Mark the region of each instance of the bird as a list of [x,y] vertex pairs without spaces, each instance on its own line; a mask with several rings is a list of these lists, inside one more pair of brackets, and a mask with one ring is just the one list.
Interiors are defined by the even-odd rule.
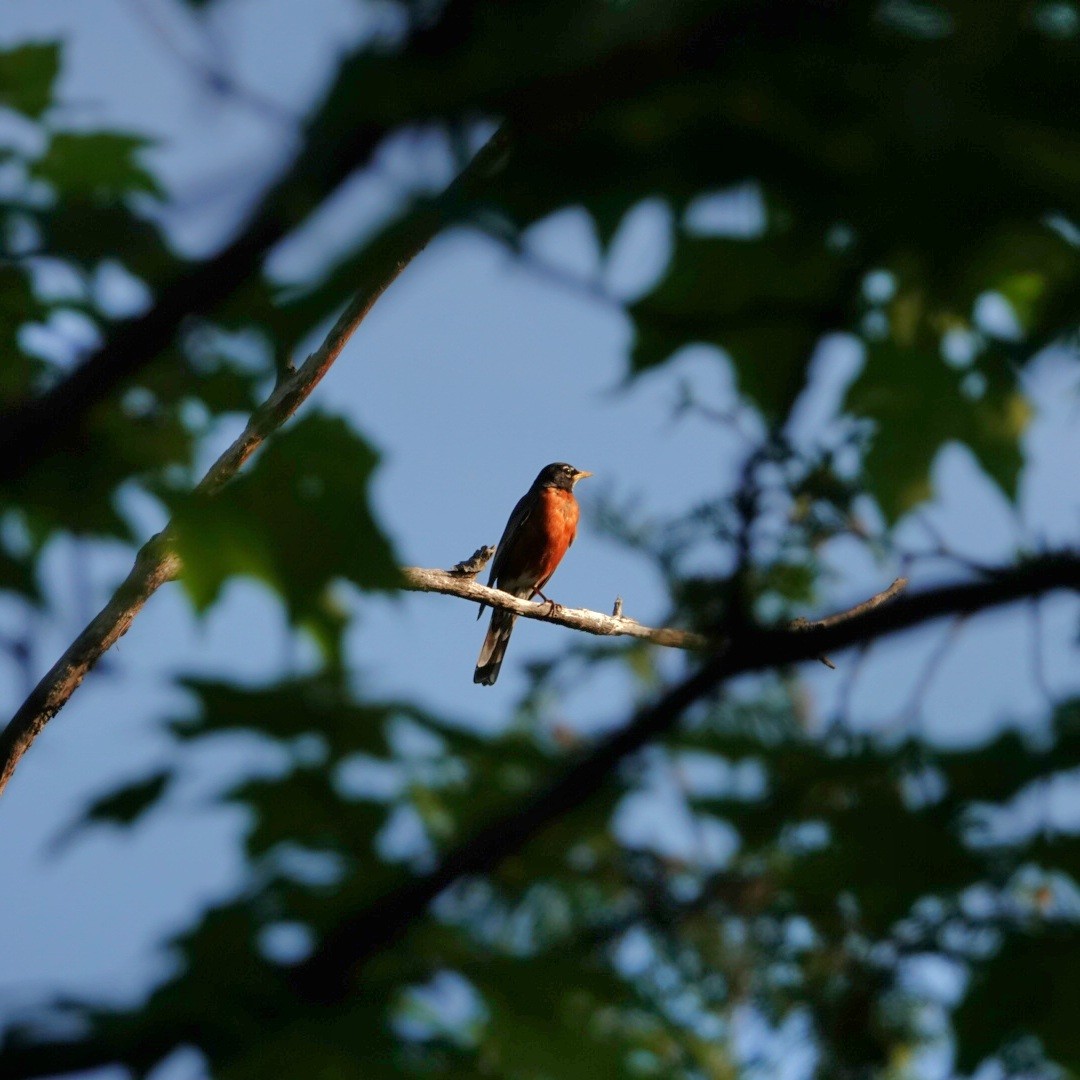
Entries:
[[[541,591],[574,541],[579,517],[579,507],[573,492],[575,483],[594,474],[563,462],[555,462],[542,469],[527,492],[514,507],[498,544],[487,584],[522,599],[537,597],[555,606]],[[496,682],[517,615],[497,608],[492,611],[490,624],[479,655],[473,678],[474,683],[490,686]],[[481,604],[478,619],[487,605]]]

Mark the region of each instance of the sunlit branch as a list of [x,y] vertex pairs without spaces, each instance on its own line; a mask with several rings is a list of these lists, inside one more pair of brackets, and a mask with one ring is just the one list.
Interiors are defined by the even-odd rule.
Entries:
[[[544,621],[599,636],[629,636],[663,646],[693,651],[714,650],[724,644],[724,638],[671,627],[650,627],[622,614],[621,597],[615,602],[616,613],[609,615],[585,608],[567,608],[562,605],[526,600],[476,582],[473,576],[484,563],[472,570],[475,558],[467,564],[471,572],[413,567],[402,568],[403,586],[408,591],[431,592],[454,596],[506,610],[522,617]],[[818,621],[796,619],[789,626],[794,631],[804,631],[837,624],[895,598],[907,585],[907,579],[899,578],[887,589],[849,610]],[[820,660],[830,667],[835,666],[823,655]]]
[[648,641],[653,644],[688,650],[704,650],[718,643],[702,634],[678,628],[654,628],[622,615],[607,615],[590,609],[572,608],[521,599],[503,591],[485,586],[468,577],[437,569],[407,567],[402,569],[403,587],[409,591],[432,592],[454,596],[506,610],[525,618],[537,619],[599,636],[628,636]]

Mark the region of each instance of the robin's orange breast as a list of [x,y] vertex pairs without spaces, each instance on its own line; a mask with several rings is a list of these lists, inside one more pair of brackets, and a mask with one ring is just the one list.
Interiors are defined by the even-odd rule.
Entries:
[[507,552],[505,563],[500,576],[500,587],[511,589],[515,586],[528,586],[535,590],[543,587],[554,572],[574,539],[579,518],[579,509],[576,499],[570,491],[553,488],[544,488],[538,494],[537,503],[515,538],[512,549]]

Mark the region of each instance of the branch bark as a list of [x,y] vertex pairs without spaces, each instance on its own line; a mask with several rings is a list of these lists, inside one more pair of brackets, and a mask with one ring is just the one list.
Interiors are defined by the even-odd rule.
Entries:
[[801,662],[902,631],[940,617],[968,615],[1059,589],[1080,590],[1080,552],[1049,554],[1000,571],[983,580],[925,591],[883,604],[892,587],[870,601],[809,626],[769,630],[746,628],[732,629],[729,645],[704,663],[702,667],[576,761],[548,786],[449,852],[434,871],[412,879],[363,910],[352,915],[326,936],[313,956],[293,969],[293,982],[299,992],[315,1000],[337,1000],[347,993],[364,963],[399,939],[437,896],[465,875],[489,872],[528,843],[547,826],[585,802],[622,760],[673,728],[687,708],[736,676]]
[[[241,435],[217,459],[195,489],[200,495],[211,495],[220,490],[273,431],[280,427],[312,392],[376,301],[442,226],[463,192],[477,184],[494,168],[506,150],[508,133],[500,128],[438,201],[414,215],[395,248],[384,250],[372,262],[361,284],[319,348],[293,373],[280,381],[265,402],[253,413]],[[66,703],[98,660],[126,631],[149,597],[179,571],[179,559],[171,546],[168,527],[142,548],[130,573],[103,608],[35,687],[0,735],[0,795],[4,791],[18,763],[45,726]]]
[[699,633],[676,628],[652,628],[625,616],[606,615],[589,609],[569,608],[520,599],[500,590],[485,586],[466,576],[443,570],[414,567],[406,567],[401,570],[405,589],[410,591],[431,592],[454,596],[506,610],[523,617],[549,622],[599,636],[629,636],[663,646],[691,650],[703,650],[717,645],[717,641]]
[[[409,591],[432,592],[454,596],[502,609],[527,618],[554,623],[565,627],[599,636],[629,636],[658,645],[692,651],[714,651],[726,645],[726,638],[672,627],[654,628],[622,615],[623,603],[621,596],[616,599],[612,616],[589,609],[571,608],[526,600],[476,582],[475,577],[495,551],[494,547],[480,548],[471,559],[461,562],[449,571],[416,567],[401,568],[403,588]],[[788,628],[793,631],[806,631],[838,624],[895,599],[907,586],[908,580],[902,577],[896,579],[888,588],[849,610],[815,621],[799,618],[792,621]],[[817,658],[832,669],[833,663],[823,655]]]

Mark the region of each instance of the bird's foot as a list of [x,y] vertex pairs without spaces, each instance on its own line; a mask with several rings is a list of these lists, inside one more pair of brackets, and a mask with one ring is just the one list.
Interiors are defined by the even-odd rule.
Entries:
[[536,594],[540,597],[542,602],[541,606],[548,605],[549,609],[546,614],[549,616],[553,616],[562,609],[561,605],[544,595],[540,590],[536,590]]

